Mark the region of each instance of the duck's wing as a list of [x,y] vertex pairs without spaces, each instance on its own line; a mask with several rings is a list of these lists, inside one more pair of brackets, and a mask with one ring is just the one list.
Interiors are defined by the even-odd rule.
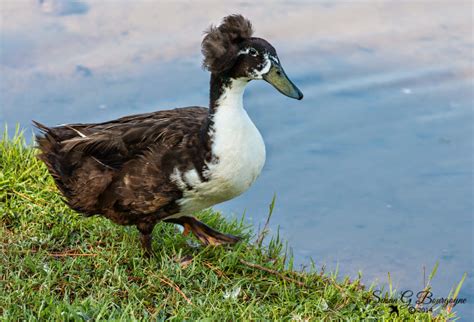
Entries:
[[[152,146],[156,149],[168,149],[180,143],[187,133],[199,131],[206,119],[208,112],[207,108],[199,107],[189,107],[123,117],[112,121],[92,124],[70,124],[49,128],[36,122],[33,123],[45,134],[36,138],[40,149],[47,154],[50,148],[46,141],[52,142],[55,146],[54,150],[66,157],[91,156],[108,166],[114,168],[119,168],[126,162],[145,152]],[[68,160],[74,164],[76,160]]]
[[[142,213],[147,209],[158,209],[171,201],[174,194],[174,187],[168,187],[168,178],[162,177],[164,173],[160,166],[161,158],[173,151],[184,148],[199,136],[206,123],[208,112],[206,108],[191,107],[130,116],[108,122],[92,124],[70,124],[50,128],[38,123],[34,124],[44,133],[36,138],[40,151],[39,158],[44,161],[59,188],[72,208],[86,214],[102,213],[106,204],[110,205],[112,201],[102,204],[101,198],[108,195],[107,199],[119,200],[125,210]],[[134,178],[126,187],[122,186],[129,178]],[[108,190],[117,190],[111,196]],[[140,198],[145,198],[144,202],[138,203]],[[142,193],[137,199],[136,192]]]

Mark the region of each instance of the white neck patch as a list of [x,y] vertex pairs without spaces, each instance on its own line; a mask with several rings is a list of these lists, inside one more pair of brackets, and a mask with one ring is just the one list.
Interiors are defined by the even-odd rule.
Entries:
[[243,94],[248,83],[248,80],[243,78],[237,79],[231,79],[231,83],[226,87],[216,103],[217,107],[223,107],[225,106],[231,108],[243,108]]

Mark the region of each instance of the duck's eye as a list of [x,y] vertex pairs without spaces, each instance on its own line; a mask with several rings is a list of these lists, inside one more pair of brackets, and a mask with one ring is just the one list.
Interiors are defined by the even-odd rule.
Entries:
[[249,55],[254,56],[254,57],[258,55],[258,54],[257,50],[253,48],[249,48]]

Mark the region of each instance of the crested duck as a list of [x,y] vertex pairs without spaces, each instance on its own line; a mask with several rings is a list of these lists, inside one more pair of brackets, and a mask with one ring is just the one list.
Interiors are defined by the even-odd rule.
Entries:
[[300,100],[304,95],[286,76],[274,47],[264,39],[254,37],[250,21],[240,15],[231,15],[224,18],[221,24],[206,31],[201,48],[204,57],[203,66],[210,71],[210,103],[208,108],[192,106],[123,117],[112,121],[90,124],[69,124],[51,128],[34,121],[35,126],[42,132],[36,138],[37,146],[41,151],[38,156],[46,165],[65,201],[72,209],[86,216],[101,215],[120,225],[136,225],[140,234],[140,240],[146,255],[152,254],[152,232],[155,225],[161,221],[183,225],[183,234],[193,233],[200,242],[206,245],[232,244],[238,241],[238,237],[218,232],[193,217],[193,213],[238,196],[248,189],[260,174],[265,161],[265,146],[261,135],[243,108],[243,95],[246,85],[252,80],[265,80],[286,96]]

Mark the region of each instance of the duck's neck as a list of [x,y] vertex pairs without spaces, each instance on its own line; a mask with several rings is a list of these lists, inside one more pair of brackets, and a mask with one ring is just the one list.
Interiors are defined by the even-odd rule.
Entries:
[[248,83],[248,80],[240,78],[238,79],[230,78],[222,75],[212,74],[210,82],[210,104],[209,115],[211,119],[219,111],[225,109],[243,108],[243,95],[245,88]]

